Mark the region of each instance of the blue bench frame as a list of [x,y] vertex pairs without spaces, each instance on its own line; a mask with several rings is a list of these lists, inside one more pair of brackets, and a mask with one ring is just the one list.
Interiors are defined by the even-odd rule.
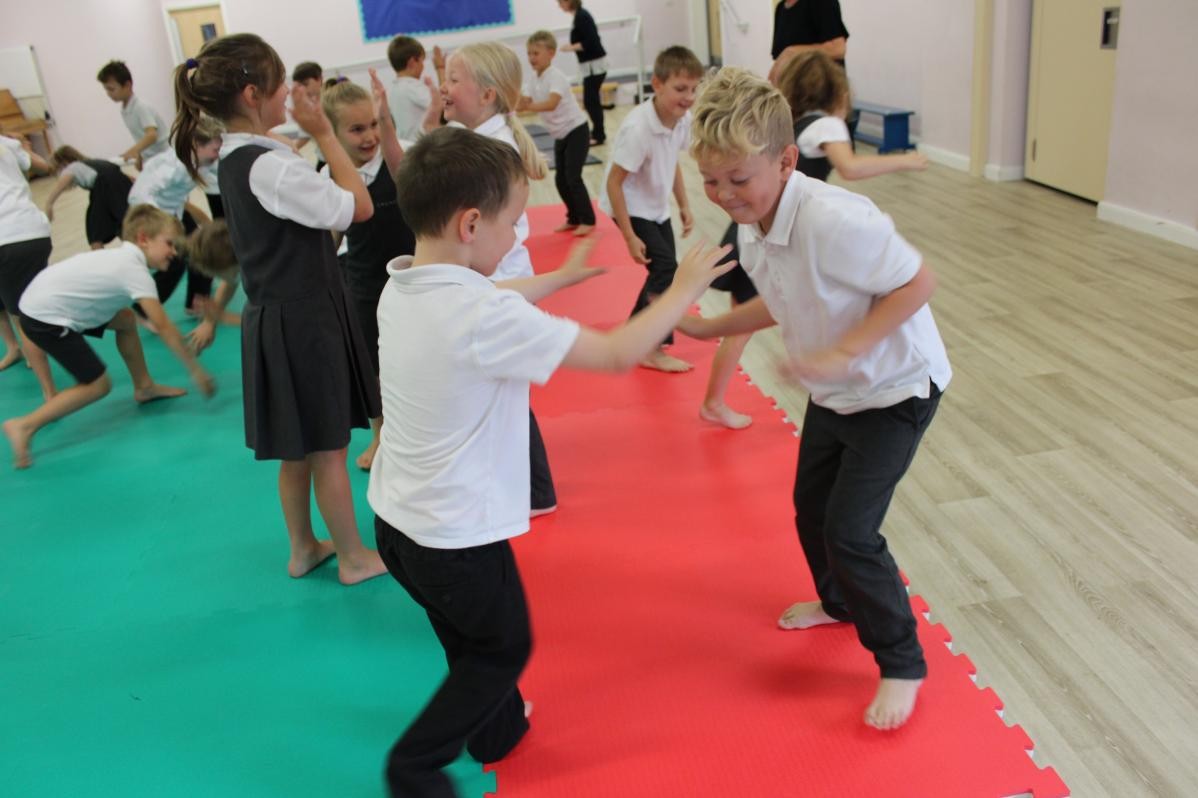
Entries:
[[853,106],[858,112],[881,116],[883,123],[883,136],[879,137],[858,131],[855,135],[856,139],[877,146],[879,154],[914,149],[909,139],[909,117],[913,115],[913,111],[878,104],[855,100]]

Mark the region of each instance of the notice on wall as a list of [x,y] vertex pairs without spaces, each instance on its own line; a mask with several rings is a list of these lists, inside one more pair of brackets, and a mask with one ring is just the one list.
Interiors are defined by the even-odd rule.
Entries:
[[397,34],[418,35],[448,32],[512,24],[514,20],[511,0],[358,0],[364,36],[367,41],[385,40]]

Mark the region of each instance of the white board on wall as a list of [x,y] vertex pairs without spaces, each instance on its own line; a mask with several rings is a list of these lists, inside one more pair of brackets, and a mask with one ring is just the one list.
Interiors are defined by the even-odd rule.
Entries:
[[0,88],[7,88],[17,99],[24,98],[41,97],[45,94],[41,81],[35,54],[32,46],[0,47]]

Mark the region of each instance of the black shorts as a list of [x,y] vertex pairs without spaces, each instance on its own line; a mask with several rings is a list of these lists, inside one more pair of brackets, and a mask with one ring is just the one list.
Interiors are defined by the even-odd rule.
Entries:
[[42,349],[65,369],[81,384],[90,384],[102,376],[106,370],[106,366],[83,336],[102,337],[106,329],[106,325],[90,329],[80,333],[58,325],[49,324],[30,317],[23,317],[23,328],[27,337]]
[[51,250],[51,241],[49,237],[16,242],[0,246],[0,309],[15,315],[19,313],[19,300],[25,289],[35,276],[47,266]]

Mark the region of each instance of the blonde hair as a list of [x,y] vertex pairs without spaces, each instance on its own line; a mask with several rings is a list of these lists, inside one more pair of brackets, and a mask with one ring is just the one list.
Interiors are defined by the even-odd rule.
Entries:
[[504,115],[505,120],[513,132],[518,151],[529,179],[542,180],[547,174],[547,166],[544,158],[537,149],[531,137],[514,113],[521,95],[522,71],[520,60],[510,48],[497,42],[483,42],[468,45],[454,51],[451,57],[463,61],[480,87],[494,89],[496,97],[495,102],[497,112]]
[[336,129],[338,122],[338,110],[344,106],[363,101],[373,104],[373,100],[370,93],[360,85],[348,80],[342,80],[323,90],[321,97],[321,102],[324,112]]
[[705,158],[725,159],[761,154],[776,158],[794,140],[790,109],[782,93],[765,80],[742,68],[724,67],[702,86],[693,108],[691,153],[696,159]]
[[548,30],[538,30],[529,36],[527,43],[528,46],[538,45],[547,48],[552,51],[556,52],[557,48],[557,41],[555,36]]
[[239,268],[226,222],[222,218],[201,226],[188,235],[187,246],[190,266],[206,276],[229,280],[235,278]]
[[129,208],[122,222],[121,237],[125,241],[136,242],[138,235],[143,234],[149,238],[154,238],[166,230],[170,230],[177,236],[182,233],[182,226],[177,218],[151,205],[142,203]]

